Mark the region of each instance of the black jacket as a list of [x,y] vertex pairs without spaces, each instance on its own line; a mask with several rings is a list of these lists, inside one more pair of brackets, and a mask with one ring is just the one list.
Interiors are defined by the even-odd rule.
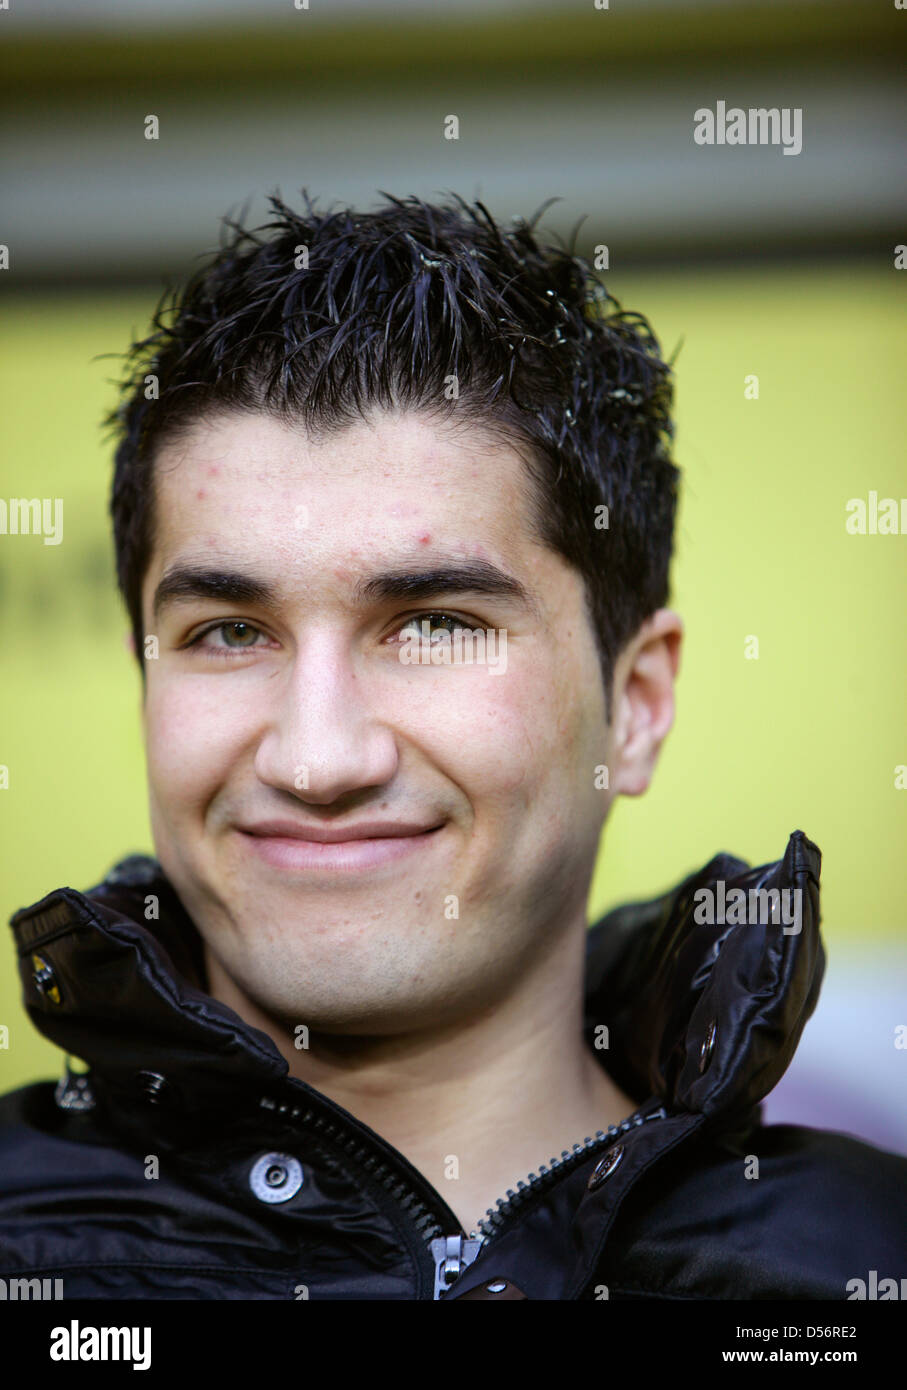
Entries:
[[[897,1277],[907,1270],[907,1160],[840,1133],[761,1124],[760,1102],[787,1069],[818,996],[824,965],[818,910],[819,850],[800,832],[792,834],[782,861],[753,870],[723,853],[664,897],[612,911],[588,931],[586,1038],[610,1043],[594,1054],[640,1109],[622,1124],[572,1145],[504,1195],[471,1239],[442,1197],[399,1151],[327,1097],[294,1078],[273,1042],[205,992],[200,937],[154,859],[131,855],[87,894],[62,887],[12,918],[27,1009],[38,1030],[91,1070],[23,1087],[0,1098],[0,1277],[62,1278],[64,1298],[125,1299],[645,1299],[848,1299],[850,1280]],[[730,888],[800,888],[803,907],[799,932],[775,923],[698,925],[695,892],[720,880]],[[146,921],[145,895],[157,895],[161,918]]]

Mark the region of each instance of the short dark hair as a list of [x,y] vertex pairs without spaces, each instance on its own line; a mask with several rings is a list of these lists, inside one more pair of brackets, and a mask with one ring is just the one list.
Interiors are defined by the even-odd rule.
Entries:
[[376,407],[408,409],[482,426],[517,449],[527,466],[537,537],[573,565],[585,579],[587,607],[598,645],[609,719],[615,658],[648,615],[667,603],[679,474],[671,460],[673,374],[645,317],[622,309],[587,262],[567,246],[539,245],[533,230],[552,198],[528,222],[518,217],[504,230],[478,200],[471,206],[455,193],[442,205],[388,195],[377,211],[318,211],[304,188],[305,214],[295,213],[275,194],[269,222],[252,230],[225,218],[220,250],[178,290],[165,292],[153,316],[151,334],[128,349],[120,405],[104,420],[117,436],[111,500],[118,584],[127,608],[144,679],[141,587],[154,546],[154,451],[200,419],[224,409],[267,412],[317,434],[337,430]]

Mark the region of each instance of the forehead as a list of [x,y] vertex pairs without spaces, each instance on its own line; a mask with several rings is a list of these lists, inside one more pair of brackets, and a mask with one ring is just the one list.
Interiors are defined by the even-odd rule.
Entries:
[[154,470],[155,513],[153,569],[187,547],[212,552],[228,543],[232,553],[261,554],[263,546],[273,561],[299,559],[301,543],[311,563],[389,551],[395,545],[458,548],[464,555],[510,557],[536,545],[529,475],[520,454],[478,426],[451,426],[411,412],[380,412],[318,439],[309,437],[301,424],[290,424],[263,413],[223,413],[200,422],[158,452]]

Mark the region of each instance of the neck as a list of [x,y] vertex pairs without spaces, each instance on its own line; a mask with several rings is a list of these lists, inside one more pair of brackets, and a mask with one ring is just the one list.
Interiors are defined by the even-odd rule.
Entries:
[[468,1233],[505,1192],[566,1149],[632,1114],[636,1104],[615,1085],[582,1036],[585,928],[582,919],[558,938],[557,949],[525,976],[504,1000],[442,1028],[382,1036],[310,1034],[307,1049],[296,1049],[292,1032],[251,1001],[206,948],[209,991],[251,1025],[271,1035],[293,1075],[320,1091],[362,1121],[405,1156],[441,1194]]

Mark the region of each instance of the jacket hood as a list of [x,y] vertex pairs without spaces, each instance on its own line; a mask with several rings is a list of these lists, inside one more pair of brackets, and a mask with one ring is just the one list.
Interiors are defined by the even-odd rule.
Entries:
[[[584,1034],[617,1084],[637,1103],[654,1096],[670,1108],[711,1116],[749,1113],[783,1076],[818,998],[826,960],[819,929],[820,850],[800,831],[793,832],[781,860],[755,868],[723,852],[659,898],[624,905],[607,913],[588,930]],[[267,1088],[283,1080],[290,1069],[271,1039],[207,993],[201,937],[155,858],[132,854],[116,863],[101,883],[85,892],[63,886],[11,917],[26,1010],[37,1030],[67,1053],[85,1061],[110,1092],[135,1096],[137,1084],[155,1102],[197,1116],[231,1104],[238,1088]],[[781,903],[796,903],[796,918],[758,909],[760,891],[778,889]]]

